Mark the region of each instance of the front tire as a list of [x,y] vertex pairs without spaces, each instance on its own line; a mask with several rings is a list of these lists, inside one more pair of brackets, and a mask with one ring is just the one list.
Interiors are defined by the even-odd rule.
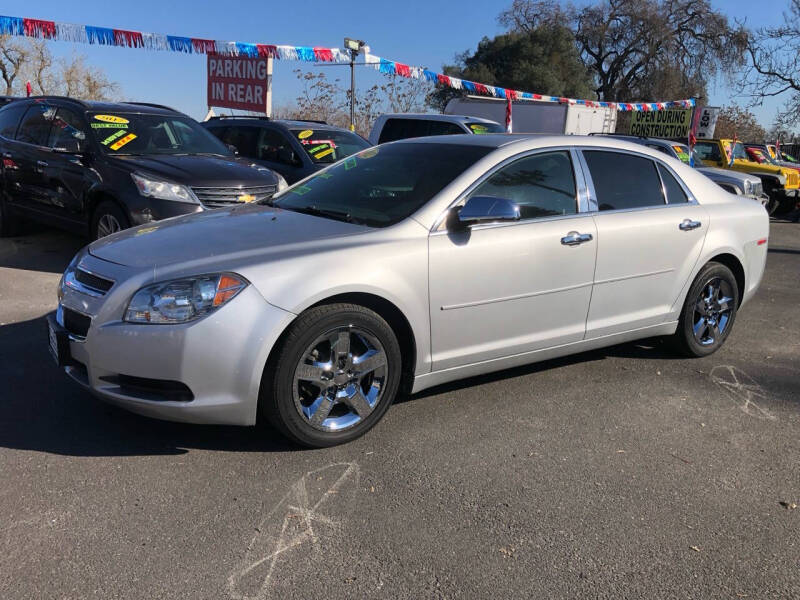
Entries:
[[402,365],[400,346],[392,329],[380,315],[362,306],[350,304],[330,304],[311,309],[302,315],[289,327],[274,355],[267,364],[262,382],[259,404],[261,413],[286,437],[304,446],[318,448],[346,443],[364,434],[382,418],[395,398],[399,387]]
[[119,206],[115,202],[106,200],[100,203],[97,207],[93,215],[91,226],[91,234],[93,240],[97,240],[117,232],[127,229],[130,225],[127,217]]
[[716,352],[726,340],[734,324],[738,307],[738,285],[734,276],[730,269],[721,263],[709,262],[700,270],[687,294],[674,338],[676,345],[681,352],[690,357],[703,357]]

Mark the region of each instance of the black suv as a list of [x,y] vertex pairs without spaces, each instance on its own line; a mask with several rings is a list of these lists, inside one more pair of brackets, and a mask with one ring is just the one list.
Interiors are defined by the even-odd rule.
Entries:
[[12,235],[20,217],[29,218],[86,234],[96,239],[125,228],[179,215],[269,198],[286,182],[265,167],[239,157],[191,118],[170,108],[152,104],[87,102],[61,97],[37,97],[15,101],[0,109],[0,152],[2,156],[0,175],[0,235]]
[[213,117],[202,124],[224,143],[237,149],[239,155],[252,159],[282,175],[288,183],[292,184],[334,162],[369,147],[370,143],[358,135],[347,130],[318,121],[274,120],[267,117]]

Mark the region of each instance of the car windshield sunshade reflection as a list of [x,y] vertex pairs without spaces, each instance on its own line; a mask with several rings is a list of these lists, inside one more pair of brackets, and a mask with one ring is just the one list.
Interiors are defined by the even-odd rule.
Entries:
[[274,200],[273,204],[278,207],[367,225],[373,227],[384,227],[399,222],[424,205],[456,177],[491,151],[490,147],[424,143],[400,143],[366,149],[339,162],[314,176],[291,187]]

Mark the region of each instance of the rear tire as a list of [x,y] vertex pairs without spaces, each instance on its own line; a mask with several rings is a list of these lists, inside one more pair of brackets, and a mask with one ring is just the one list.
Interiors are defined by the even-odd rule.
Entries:
[[21,228],[20,219],[15,215],[11,214],[10,210],[4,199],[0,198],[0,237],[12,237],[20,234]]
[[259,402],[260,413],[288,438],[306,447],[319,448],[343,444],[363,435],[383,417],[397,394],[401,377],[402,364],[400,346],[392,329],[380,315],[362,306],[350,304],[331,304],[310,309],[295,320],[284,335],[264,371]]
[[678,327],[673,339],[678,350],[683,354],[690,357],[703,357],[716,352],[724,343],[734,325],[738,307],[738,287],[735,277],[729,268],[721,263],[709,262],[700,271],[693,282],[686,297],[679,321]]
[[129,220],[120,207],[112,201],[102,201],[96,208],[93,215],[91,225],[91,236],[94,241],[130,227]]

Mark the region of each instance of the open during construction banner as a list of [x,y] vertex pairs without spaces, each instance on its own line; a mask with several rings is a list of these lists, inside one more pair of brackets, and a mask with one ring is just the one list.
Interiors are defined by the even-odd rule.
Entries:
[[692,109],[671,109],[667,110],[640,112],[632,112],[630,131],[631,135],[647,137],[670,138],[686,138],[691,124]]

